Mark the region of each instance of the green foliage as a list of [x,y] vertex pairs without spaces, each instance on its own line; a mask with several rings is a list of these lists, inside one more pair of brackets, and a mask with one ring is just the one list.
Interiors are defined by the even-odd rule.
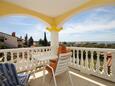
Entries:
[[63,42],[63,44],[65,44],[67,46],[79,47],[83,47],[96,48],[111,48],[115,49],[115,43],[107,43],[109,44],[104,43],[90,42],[83,42],[77,43],[73,42],[69,43],[71,42]]
[[43,44],[44,46],[48,46],[48,40],[47,42],[46,32],[44,32],[44,40]]
[[0,49],[7,49],[8,48],[4,43],[0,43]]
[[4,37],[0,37],[0,42],[4,42]]
[[38,42],[39,46],[49,46],[50,44],[51,43],[47,41],[46,31],[45,33],[44,31],[44,40],[40,39]]
[[26,33],[25,40],[24,46],[27,47],[28,45],[28,35]]
[[33,41],[32,35],[29,39],[28,46],[29,44],[29,47],[33,45],[34,39]]
[[38,42],[39,46],[43,46],[44,42],[44,40],[40,39]]

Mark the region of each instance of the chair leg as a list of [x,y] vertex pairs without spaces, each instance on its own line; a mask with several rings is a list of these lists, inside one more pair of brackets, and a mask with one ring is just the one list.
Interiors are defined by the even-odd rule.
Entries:
[[57,86],[55,75],[53,70],[52,73],[54,81],[55,86]]
[[50,84],[53,76],[53,75],[51,73]]
[[70,74],[68,70],[68,72],[70,81],[72,86],[73,86],[72,79]]
[[53,68],[51,66],[47,65],[50,69],[51,69],[54,81],[55,86],[57,86],[56,80]]

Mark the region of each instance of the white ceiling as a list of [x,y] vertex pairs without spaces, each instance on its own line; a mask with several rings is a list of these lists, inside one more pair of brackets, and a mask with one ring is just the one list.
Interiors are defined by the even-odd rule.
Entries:
[[55,17],[64,13],[65,12],[66,12],[72,9],[77,7],[82,4],[90,0],[4,0],[6,1],[14,3],[25,8],[27,8],[33,10],[37,12],[39,12],[48,16]]

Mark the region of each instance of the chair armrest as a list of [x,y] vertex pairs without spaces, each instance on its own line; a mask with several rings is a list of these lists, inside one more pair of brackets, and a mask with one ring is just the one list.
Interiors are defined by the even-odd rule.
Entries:
[[49,67],[53,72],[55,70],[48,64],[45,66]]

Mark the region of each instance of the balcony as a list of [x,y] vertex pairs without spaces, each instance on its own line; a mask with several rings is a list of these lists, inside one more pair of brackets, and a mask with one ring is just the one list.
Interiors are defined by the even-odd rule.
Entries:
[[[69,66],[70,70],[69,73],[71,74],[73,83],[74,86],[78,85],[81,86],[114,86],[115,84],[115,63],[114,65],[115,60],[114,55],[115,57],[115,49],[94,48],[90,48],[74,47],[68,47],[68,49],[70,49],[72,53],[70,67]],[[32,54],[47,55],[50,53],[51,53],[51,47],[37,47],[33,48],[24,48],[8,49],[4,49],[0,50],[0,59],[1,63],[9,62],[10,63],[14,63],[16,66],[17,72],[20,73],[31,73],[31,76],[29,81],[29,85],[32,86],[54,86],[53,80],[50,81],[51,75],[47,73],[45,78],[45,82],[43,85],[42,80],[43,76],[42,71],[42,64],[43,66],[44,62],[39,62],[35,61],[32,57]],[[68,76],[66,76],[66,73],[63,74],[56,77],[58,86],[71,86],[70,82],[69,81]],[[108,69],[107,62],[107,52],[111,52],[112,54],[112,65],[110,69]],[[46,64],[47,62],[47,61],[45,62]]]
[[[47,73],[45,82],[43,85],[42,80],[42,73],[43,65],[49,62],[47,61],[44,62],[40,61],[36,61],[33,57],[32,59],[32,54],[47,55],[51,53],[56,55],[57,54],[57,50],[59,43],[59,32],[64,29],[63,25],[66,21],[74,16],[86,11],[88,11],[94,8],[98,8],[108,6],[114,6],[115,2],[115,0],[45,0],[45,4],[43,0],[0,0],[0,17],[2,17],[12,15],[20,15],[29,16],[34,18],[39,19],[46,24],[46,29],[50,32],[51,36],[51,47],[43,47],[25,48],[5,49],[0,50],[0,63],[14,63],[16,67],[18,73],[30,73],[31,75],[29,82],[29,86],[46,86],[44,85],[54,86],[54,85],[53,81],[49,81],[51,76]],[[71,61],[69,65],[70,70],[70,74],[71,74],[74,86],[115,86],[115,49],[94,48],[71,47],[67,48],[71,50],[72,54],[71,59]],[[80,19],[79,15],[77,19],[74,20],[81,21],[81,27],[79,24],[75,25],[76,29],[75,29],[77,32],[78,28],[83,27],[78,31],[84,31],[81,29],[85,29],[87,32],[91,32],[92,34],[93,35],[88,36],[88,38],[93,37],[92,39],[94,40],[94,32],[93,34],[92,31],[93,29],[97,31],[102,28],[102,33],[104,31],[103,30],[114,29],[114,24],[113,17],[110,18],[110,19],[102,14],[106,14],[105,9],[100,9],[105,11],[103,13],[97,13],[97,15],[103,15],[99,17],[98,16],[99,19],[96,19],[96,16],[93,14],[91,21],[89,19],[86,14],[86,18],[88,21],[86,21],[85,22],[84,15]],[[58,86],[71,86],[66,75],[63,74],[57,77],[56,77],[58,84]],[[31,18],[27,19],[25,24],[22,24],[26,21],[20,21],[21,20],[25,20],[26,18],[24,19],[19,19],[20,23],[19,25],[21,24],[24,25],[25,32],[27,32],[26,27],[25,25],[31,25],[33,24],[32,30],[38,31],[35,28],[37,24],[34,22],[28,22],[29,20],[31,21]],[[112,57],[111,59],[112,65],[108,67],[109,64],[107,58],[107,52],[108,52],[112,53]],[[2,31],[3,31],[4,27],[3,29],[2,27],[7,26],[8,30],[4,32],[10,31],[11,28],[9,27],[8,22],[5,23],[4,19],[2,24],[1,22],[1,25],[5,25],[1,27]],[[16,21],[14,21],[18,19],[13,19],[12,23],[10,19],[8,19],[11,26],[16,27],[15,24],[18,25]],[[113,10],[109,9],[108,10],[108,11],[110,15],[108,16],[114,16]],[[111,40],[110,38],[114,38],[113,36],[109,37],[106,33],[105,31],[104,35],[107,35],[108,39]],[[106,22],[101,24],[100,19],[102,16],[103,23],[104,22]],[[104,41],[103,37],[99,33],[98,37],[101,37]],[[74,32],[72,29],[67,31],[68,32]],[[110,34],[110,36],[114,34],[113,30],[111,30],[112,34]],[[105,19],[109,20],[108,24],[104,19]],[[16,29],[21,29],[21,26],[16,26],[19,27]],[[99,27],[97,27],[98,22],[100,22]],[[94,21],[97,20],[93,25],[92,21]],[[69,37],[68,35],[67,39],[69,39],[73,37],[68,38]],[[86,26],[87,24],[88,26],[86,30]],[[89,31],[89,28],[91,28],[91,31]],[[70,25],[69,29],[70,27],[71,29],[71,23]],[[94,26],[92,27],[92,29],[90,25]],[[82,38],[78,36],[78,38],[80,38],[81,39]],[[89,24],[87,23],[89,20]],[[10,41],[12,42],[11,38]],[[74,39],[77,41],[79,40]],[[95,13],[95,11],[92,12]],[[34,35],[33,32],[32,35]],[[80,35],[82,35],[81,32]],[[77,34],[80,32],[76,33]]]

